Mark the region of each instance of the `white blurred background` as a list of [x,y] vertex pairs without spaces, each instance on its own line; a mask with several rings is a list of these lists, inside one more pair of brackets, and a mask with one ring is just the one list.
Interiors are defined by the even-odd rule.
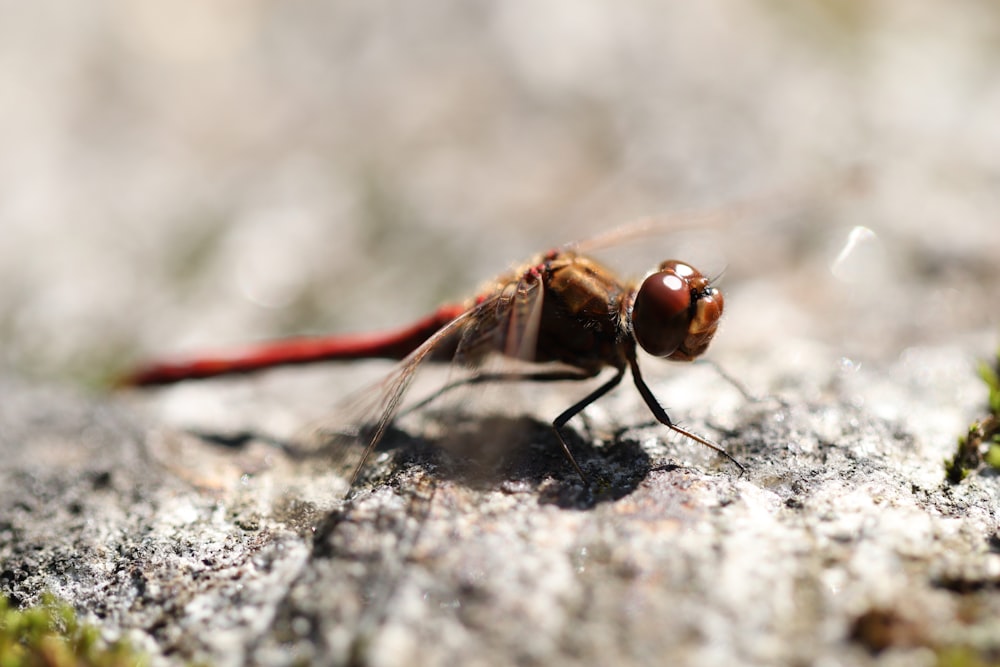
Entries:
[[[727,305],[733,317],[718,344],[749,350],[777,331],[827,339],[850,353],[897,354],[912,343],[996,325],[1000,268],[1000,6],[992,2],[909,0],[635,2],[615,5],[595,0],[406,2],[290,0],[92,0],[88,2],[0,0],[0,365],[20,375],[97,383],[141,357],[289,334],[392,326],[473,291],[482,280],[551,245],[596,233],[640,215],[707,206],[783,188],[822,186],[852,174],[865,184],[863,196],[828,202],[825,211],[726,244]],[[875,233],[831,273],[830,267],[856,224]]]

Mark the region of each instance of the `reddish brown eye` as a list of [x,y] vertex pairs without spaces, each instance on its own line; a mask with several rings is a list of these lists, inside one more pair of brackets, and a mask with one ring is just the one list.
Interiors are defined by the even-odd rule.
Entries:
[[694,271],[691,267],[677,262],[664,262],[658,271],[647,277],[637,291],[632,313],[632,322],[636,339],[643,349],[654,356],[663,357],[671,355],[684,343],[694,313],[692,298],[693,290],[688,278]]
[[711,286],[707,278],[688,264],[674,260],[662,262],[658,271],[647,278],[637,291],[632,312],[633,333],[641,347],[652,355],[679,361],[689,361],[699,356],[706,350],[716,331],[723,311],[724,301],[720,291]]

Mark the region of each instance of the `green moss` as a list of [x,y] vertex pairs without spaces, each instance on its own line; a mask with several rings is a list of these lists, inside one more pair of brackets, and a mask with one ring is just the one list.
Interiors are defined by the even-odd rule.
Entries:
[[967,647],[952,646],[939,649],[936,652],[936,656],[935,667],[997,667],[999,663],[994,659],[990,659],[974,649]]
[[1000,469],[1000,444],[995,437],[993,442],[991,442],[984,457],[984,461],[990,466],[996,469]]
[[972,424],[965,435],[959,438],[957,450],[954,456],[945,462],[947,480],[954,484],[961,482],[968,474],[984,464],[996,469],[1000,469],[1000,350],[998,350],[996,358],[992,364],[982,363],[978,370],[979,375],[987,386],[988,392],[987,402],[988,416]]
[[101,640],[97,629],[80,623],[71,607],[47,594],[39,606],[22,610],[12,609],[6,597],[0,596],[0,667],[131,667],[147,664],[146,656],[135,651],[123,640],[109,644]]
[[[945,460],[945,469],[947,481],[952,484],[959,484],[969,473],[969,468],[963,466],[960,456],[957,453],[956,456]],[[963,443],[959,442],[959,450],[963,450]]]
[[988,403],[990,412],[995,416],[1000,414],[1000,351],[998,351],[997,358],[993,365],[985,363],[980,364],[978,371],[981,378],[987,385],[989,393],[988,396]]

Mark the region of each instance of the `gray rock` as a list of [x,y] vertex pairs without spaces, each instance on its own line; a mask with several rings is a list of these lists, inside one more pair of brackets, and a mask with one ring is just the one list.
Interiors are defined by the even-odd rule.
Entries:
[[[527,421],[523,445],[485,477],[401,431],[349,501],[340,499],[346,483],[317,461],[296,462],[263,441],[221,444],[157,426],[146,436],[136,414],[119,400],[89,399],[9,381],[4,388],[1,537],[2,589],[19,604],[32,603],[47,589],[68,600],[112,635],[124,632],[158,655],[228,664],[538,664],[571,661],[587,664],[670,662],[685,664],[885,664],[930,662],[930,652],[956,644],[994,651],[991,616],[1000,564],[996,548],[996,473],[983,472],[954,487],[943,482],[943,462],[954,440],[941,418],[975,408],[974,378],[957,347],[933,347],[887,367],[847,371],[830,358],[821,397],[793,398],[801,387],[786,387],[783,395],[684,414],[688,427],[718,436],[747,468],[746,474],[693,443],[665,436],[662,427],[642,426],[639,406],[633,405],[636,426],[620,432],[614,442],[595,424],[578,431],[577,457],[601,481],[589,492],[566,464],[543,423]],[[735,392],[709,368],[692,368],[664,385],[695,384],[694,391]],[[782,372],[764,365],[751,379],[758,387]]]

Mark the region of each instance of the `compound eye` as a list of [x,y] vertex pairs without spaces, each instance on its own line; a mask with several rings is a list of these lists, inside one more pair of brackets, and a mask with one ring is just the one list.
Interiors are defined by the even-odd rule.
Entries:
[[688,278],[697,273],[692,267],[679,262],[669,261],[661,264],[660,270],[647,277],[637,291],[632,313],[632,321],[636,340],[645,351],[654,356],[667,357],[674,353],[685,341],[695,310],[692,306],[693,290]]

